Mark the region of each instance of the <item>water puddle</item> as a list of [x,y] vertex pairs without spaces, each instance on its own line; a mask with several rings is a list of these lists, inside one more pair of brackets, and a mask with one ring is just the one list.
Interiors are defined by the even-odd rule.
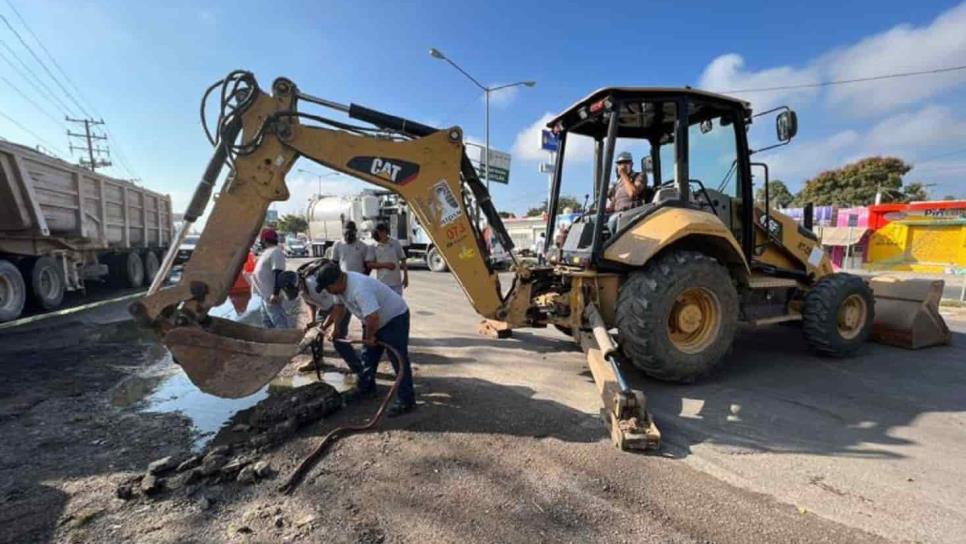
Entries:
[[[245,424],[253,406],[272,395],[283,394],[296,388],[314,383],[318,381],[315,373],[291,373],[291,367],[253,395],[238,399],[226,399],[207,394],[198,389],[176,363],[165,348],[159,346],[150,353],[157,359],[138,374],[125,380],[114,389],[111,400],[113,405],[122,408],[132,407],[144,413],[178,413],[189,419],[197,435],[192,448],[200,450],[221,431],[227,430],[236,425]],[[230,300],[213,310],[209,314],[257,325],[260,320],[258,312],[258,302],[253,296],[246,306]],[[341,393],[355,386],[355,376],[334,372],[323,372],[322,379]]]

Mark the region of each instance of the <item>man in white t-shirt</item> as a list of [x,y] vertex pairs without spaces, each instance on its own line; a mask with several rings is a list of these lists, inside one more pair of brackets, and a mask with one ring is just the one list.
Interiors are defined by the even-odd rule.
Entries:
[[260,235],[260,239],[264,248],[257,261],[253,272],[250,277],[253,292],[261,298],[261,315],[264,328],[289,328],[290,324],[280,296],[281,286],[279,275],[285,271],[286,262],[284,253],[278,246],[278,235],[274,229],[264,229]]
[[377,279],[354,272],[343,272],[333,262],[323,266],[317,276],[318,285],[336,297],[332,312],[333,321],[337,322],[343,313],[349,312],[364,323],[364,346],[361,358],[350,345],[336,341],[338,331],[333,331],[332,338],[336,348],[351,368],[362,366],[358,381],[359,394],[365,395],[374,391],[376,369],[385,349],[379,342],[392,347],[399,356],[399,361],[393,351],[389,351],[389,358],[397,375],[403,375],[395,404],[388,409],[387,416],[394,417],[414,409],[415,403],[412,375],[408,352],[410,313],[406,302],[394,291]]
[[377,244],[370,246],[369,257],[366,263],[369,268],[376,271],[376,278],[388,286],[399,295],[403,295],[403,289],[408,287],[409,282],[405,251],[404,251],[400,242],[390,237],[388,226],[384,223],[378,223],[373,232],[373,237]]
[[[354,272],[368,276],[369,271],[366,267],[370,249],[369,245],[358,239],[357,227],[353,221],[349,221],[344,224],[343,231],[343,239],[335,242],[332,249],[332,259],[343,272]],[[335,323],[336,338],[346,338],[352,314],[345,311]]]

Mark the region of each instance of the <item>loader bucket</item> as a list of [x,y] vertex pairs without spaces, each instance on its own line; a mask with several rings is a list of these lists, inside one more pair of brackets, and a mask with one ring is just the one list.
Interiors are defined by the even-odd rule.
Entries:
[[200,390],[219,397],[238,398],[253,394],[270,381],[299,352],[299,343],[305,333],[299,329],[265,329],[211,316],[209,323],[204,326],[190,326],[173,328],[163,338],[163,342],[171,351],[175,361],[182,367],[190,379]]
[[922,279],[907,279],[891,276],[877,276],[870,280],[875,299],[875,317],[871,338],[877,342],[912,349],[916,349],[950,343],[951,334],[938,309],[944,285],[944,280]]

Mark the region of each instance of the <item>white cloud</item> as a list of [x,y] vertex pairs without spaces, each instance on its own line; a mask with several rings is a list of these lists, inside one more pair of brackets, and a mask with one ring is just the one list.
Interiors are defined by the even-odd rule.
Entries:
[[784,180],[789,183],[789,188],[795,191],[800,187],[795,181],[803,181],[815,175],[821,171],[841,166],[840,159],[856,149],[857,145],[861,140],[859,133],[854,130],[846,130],[834,134],[827,138],[796,142],[786,147],[780,147],[773,151],[765,153],[761,159],[769,165],[771,178]]
[[948,107],[933,105],[928,105],[917,111],[897,114],[882,120],[872,127],[864,144],[870,153],[888,153],[907,154],[912,150],[934,144],[945,144],[951,141],[961,141],[966,138],[966,121],[957,119],[954,112]]
[[[768,67],[756,71],[746,69],[744,57],[735,53],[721,55],[709,63],[700,76],[699,83],[702,88],[719,91],[815,84],[821,81],[837,81],[961,65],[966,55],[966,2],[941,14],[929,24],[921,26],[903,24],[862,39],[852,44],[831,50],[799,67],[786,66]],[[966,70],[940,74],[838,85],[827,88],[823,96],[827,104],[849,114],[864,116],[886,113],[904,105],[914,104],[966,83]],[[751,101],[758,111],[783,103],[800,104],[820,96],[818,88],[808,88],[748,93],[731,93]]]
[[[966,56],[966,2],[941,14],[930,24],[918,27],[903,24],[864,39],[853,45],[831,52],[818,61],[827,77],[833,80],[852,79],[892,73],[905,72],[959,65]],[[894,79],[877,82],[843,85],[831,88],[828,96],[830,103],[858,113],[869,114],[887,111],[901,105],[916,103],[966,82],[966,72],[961,71],[944,74]]]
[[745,70],[745,59],[737,54],[731,53],[717,57],[705,69],[699,79],[699,86],[704,89],[720,92],[726,92],[752,102],[756,110],[766,110],[776,105],[790,102],[810,100],[817,94],[817,89],[812,88],[762,93],[734,93],[735,90],[776,87],[780,86],[813,84],[819,82],[820,78],[819,72],[814,68],[806,68],[798,69],[786,66],[765,69],[758,71]]
[[[512,149],[514,159],[526,161],[547,161],[547,152],[541,149],[541,133],[549,121],[554,118],[554,114],[548,112],[536,121],[517,134]],[[593,159],[593,141],[587,137],[572,135],[568,137],[565,153],[567,161],[582,162],[587,162]]]

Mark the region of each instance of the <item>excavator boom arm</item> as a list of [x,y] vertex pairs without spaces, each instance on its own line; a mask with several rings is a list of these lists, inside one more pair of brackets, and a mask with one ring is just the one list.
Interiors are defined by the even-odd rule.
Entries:
[[[239,84],[219,82],[229,90],[220,113],[215,153],[185,215],[189,222],[202,215],[224,163],[232,167],[215,200],[215,205],[178,283],[163,289],[154,284],[147,295],[129,308],[139,324],[155,329],[194,383],[201,389],[217,395],[238,397],[253,393],[272,378],[298,352],[302,331],[267,331],[207,315],[210,309],[224,302],[261,227],[270,204],[290,197],[284,178],[300,156],[396,193],[404,198],[454,274],[476,312],[489,319],[503,319],[507,315],[498,277],[488,261],[488,247],[469,210],[470,193],[489,218],[494,235],[507,247],[513,247],[486,192],[465,155],[460,128],[439,130],[358,106],[344,106],[302,94],[287,78],[274,81],[271,95],[261,92],[250,73],[232,72]],[[340,109],[379,128],[357,127],[297,111],[300,100]],[[327,126],[301,124],[304,119],[315,120]]]

